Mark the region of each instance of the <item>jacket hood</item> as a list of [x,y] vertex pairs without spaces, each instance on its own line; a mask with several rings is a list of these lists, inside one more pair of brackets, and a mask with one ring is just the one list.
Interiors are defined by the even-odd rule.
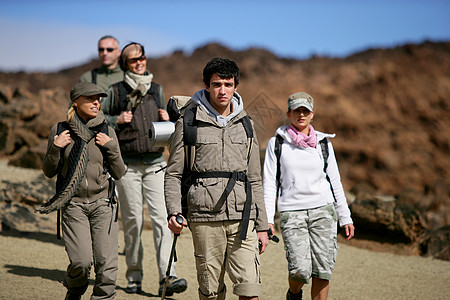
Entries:
[[[278,134],[287,142],[291,144],[293,144],[293,143],[292,139],[287,130],[287,128],[290,126],[280,126],[276,131],[276,135]],[[315,130],[315,132],[317,136],[317,141],[319,141],[326,137],[327,138],[333,138],[337,135],[333,133],[334,134],[323,133],[319,131]]]
[[228,122],[230,120],[237,115],[243,110],[243,102],[241,96],[235,91],[231,101],[232,109],[232,113],[225,117],[221,116],[209,102],[206,96],[206,88],[197,92],[193,95],[192,100],[199,105],[202,106],[205,111],[220,125],[225,126]]

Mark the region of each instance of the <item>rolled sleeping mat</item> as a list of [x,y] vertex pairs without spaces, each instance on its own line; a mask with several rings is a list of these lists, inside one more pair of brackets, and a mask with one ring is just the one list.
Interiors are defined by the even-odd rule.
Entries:
[[164,122],[152,122],[150,125],[149,134],[150,144],[155,147],[161,147],[166,146],[171,142],[173,131],[174,133],[175,127],[175,123],[168,121]]

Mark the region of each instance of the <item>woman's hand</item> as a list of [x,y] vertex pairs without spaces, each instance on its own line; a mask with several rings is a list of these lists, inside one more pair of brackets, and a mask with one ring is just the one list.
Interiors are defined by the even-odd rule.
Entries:
[[96,143],[101,146],[103,146],[108,142],[113,139],[111,138],[107,135],[101,132],[96,135]]
[[351,240],[349,239],[353,238],[355,229],[353,224],[348,224],[344,225],[346,237],[347,237],[346,240]]
[[158,110],[159,114],[159,119],[162,121],[169,121],[170,119],[168,114],[166,110],[160,109]]
[[54,144],[59,147],[62,148],[63,148],[69,144],[70,144],[71,140],[69,130],[65,130],[59,135],[55,135],[54,138]]
[[117,124],[122,124],[129,123],[131,122],[133,117],[133,113],[130,111],[122,111],[118,117],[117,120]]

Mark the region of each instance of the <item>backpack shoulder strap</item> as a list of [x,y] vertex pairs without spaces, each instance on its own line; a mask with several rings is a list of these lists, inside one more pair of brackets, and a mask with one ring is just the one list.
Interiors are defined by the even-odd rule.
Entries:
[[194,162],[195,154],[195,149],[197,138],[197,133],[198,123],[195,116],[197,110],[197,106],[185,110],[183,120],[183,136],[185,151],[186,158],[185,159],[188,169],[191,170]]
[[194,163],[195,155],[195,149],[197,137],[197,131],[198,123],[195,116],[197,110],[197,106],[193,106],[195,107],[184,109],[183,122],[183,137],[185,158],[184,169],[183,169],[181,189],[182,198],[181,200],[182,208],[182,212],[183,216],[187,217],[188,210],[187,199],[187,194],[189,189],[191,185],[192,169]]
[[247,164],[249,161],[251,152],[253,144],[254,138],[254,134],[250,119],[251,118],[247,115],[241,119],[244,127],[245,133],[246,131],[248,145],[247,148]]
[[[60,174],[61,171],[63,166],[64,156],[64,152],[67,146],[66,147],[60,149],[60,157],[57,168],[57,175],[58,173],[56,184],[57,186],[62,183],[63,180]],[[64,121],[57,123],[57,128],[56,135],[60,135],[63,131],[68,130],[70,130],[70,126],[69,126],[68,122]],[[57,212],[57,239],[61,241],[61,218],[62,218],[60,209],[58,209]]]
[[244,129],[248,138],[254,138],[254,135],[251,123],[251,118],[247,115],[241,119],[244,127]]
[[60,135],[63,131],[68,130],[70,130],[70,127],[67,121],[62,121],[57,124],[57,130],[56,135]]
[[319,141],[321,148],[322,154],[324,161],[324,166],[323,170],[325,174],[327,169],[328,163],[328,155],[329,157],[328,143],[327,138],[323,138],[323,139]]
[[105,121],[102,125],[100,132],[101,132],[109,136],[109,128],[107,123]]
[[280,180],[281,166],[280,157],[281,159],[281,147],[284,141],[284,139],[280,136],[282,135],[277,134],[276,137],[275,142],[275,146],[274,151],[277,161],[276,181],[277,187],[277,196],[279,195],[281,184]]
[[154,98],[158,108],[161,109],[163,108],[161,97],[161,87],[159,84],[152,82],[151,85],[149,92],[153,97]]
[[331,191],[335,202],[337,202],[336,196],[335,195],[332,184],[331,185],[331,180],[327,173],[328,162],[329,152],[328,145],[328,141],[326,137],[319,141],[321,148],[324,164],[323,170],[326,176],[327,181],[329,182]]
[[[57,123],[57,128],[56,135],[60,135],[63,131],[68,130],[70,130],[70,126],[69,126],[68,122],[64,121]],[[57,168],[57,173],[59,174],[61,171],[63,166],[64,158],[64,152],[67,146],[60,149],[60,157]]]
[[94,68],[96,69],[92,69],[91,72],[91,82],[95,84],[97,83],[97,80],[98,68]]
[[118,110],[119,112],[127,109],[127,99],[128,91],[124,83],[123,82],[119,82],[117,85],[118,91],[119,101],[114,101],[118,103],[114,103],[118,106]]
[[[108,172],[110,168],[109,162],[107,158],[107,154],[105,149],[103,147],[99,147],[102,153],[103,159],[103,171],[105,174],[108,173]],[[100,132],[105,134],[109,136],[109,128],[107,123],[105,122],[104,122],[101,127]]]

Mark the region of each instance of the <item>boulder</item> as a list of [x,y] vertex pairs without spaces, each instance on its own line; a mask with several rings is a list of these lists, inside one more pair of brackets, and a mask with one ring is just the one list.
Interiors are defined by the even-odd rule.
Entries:
[[49,180],[42,174],[30,181],[24,181],[23,183],[11,182],[8,180],[2,180],[0,183],[0,222],[2,231],[18,231],[22,232],[37,231],[54,227],[54,222],[49,222],[49,215],[34,214],[34,208],[46,201],[54,194],[54,180]]
[[13,94],[12,87],[4,84],[0,84],[0,103],[6,104],[10,102],[12,98]]
[[445,225],[436,230],[428,231],[424,234],[422,242],[420,243],[420,247],[422,254],[427,256],[431,256],[438,259],[450,260],[450,225]]
[[13,98],[13,100],[8,103],[4,105],[0,106],[0,117],[5,118],[18,119],[27,121],[31,120],[37,116],[40,112],[40,108],[39,104],[36,100],[22,97],[20,98]]
[[415,209],[410,205],[402,203],[398,203],[394,197],[390,196],[383,196],[365,193],[357,194],[355,200],[351,205],[352,217],[358,231],[369,233],[380,237],[387,236],[398,242],[407,243],[407,244],[416,242],[422,235],[427,227],[421,212]]
[[5,118],[1,118],[0,121],[0,153],[1,155],[5,154],[9,154],[13,152],[14,150],[14,142],[12,138],[12,132],[13,122],[15,121]]
[[24,146],[13,155],[8,162],[9,165],[18,167],[38,169],[42,169],[42,161],[45,155],[46,151],[46,142],[42,142],[38,145],[33,147]]

